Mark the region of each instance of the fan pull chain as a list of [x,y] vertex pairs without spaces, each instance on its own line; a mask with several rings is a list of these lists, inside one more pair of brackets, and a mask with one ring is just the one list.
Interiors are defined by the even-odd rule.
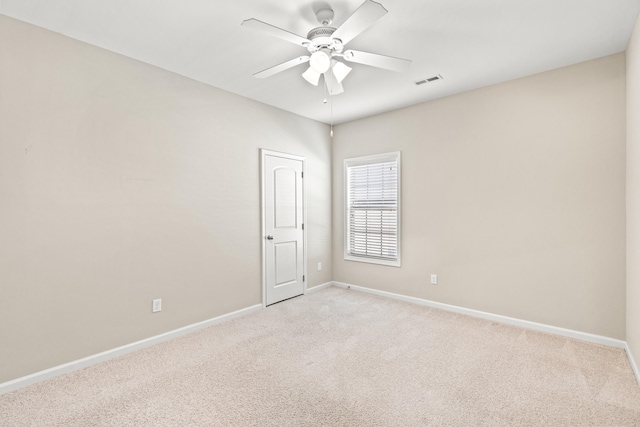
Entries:
[[[332,139],[334,134],[333,129],[333,99],[330,93],[328,94],[330,110],[330,136]],[[327,102],[327,91],[328,87],[325,79],[324,84],[324,96],[323,103],[326,104]]]
[[333,110],[332,105],[333,107],[333,101],[332,103],[333,98],[331,96],[330,98],[330,136],[332,139],[334,135],[333,126]]
[[327,102],[327,88],[326,81],[324,81],[323,90],[324,88],[324,96],[323,103],[326,104]]
[[[333,129],[333,98],[331,94],[332,93],[329,93],[329,97],[330,115],[330,136],[332,139],[334,134]],[[325,82],[325,104],[326,102],[326,95],[327,89],[326,80]]]

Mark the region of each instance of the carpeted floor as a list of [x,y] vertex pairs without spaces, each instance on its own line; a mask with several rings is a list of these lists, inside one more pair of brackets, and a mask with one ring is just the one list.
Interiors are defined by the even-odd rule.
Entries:
[[407,426],[440,425],[467,426],[561,425],[640,426],[640,391],[624,351],[351,291],[333,287],[269,307],[268,309],[159,345],[0,396],[0,426]]

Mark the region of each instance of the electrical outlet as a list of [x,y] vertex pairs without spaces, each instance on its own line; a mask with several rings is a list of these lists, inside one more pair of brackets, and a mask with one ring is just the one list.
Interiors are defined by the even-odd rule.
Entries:
[[432,285],[437,285],[438,283],[438,279],[436,274],[431,274],[430,281]]
[[153,313],[158,312],[160,312],[162,308],[162,300],[160,299],[154,299],[152,303],[152,311]]
[[320,262],[318,262],[317,266],[317,270],[320,271],[322,270],[322,263]]

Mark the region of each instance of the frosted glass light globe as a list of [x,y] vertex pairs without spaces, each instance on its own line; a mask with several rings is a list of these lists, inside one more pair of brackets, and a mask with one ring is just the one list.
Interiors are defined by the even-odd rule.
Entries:
[[310,58],[310,67],[315,71],[322,74],[328,70],[330,66],[331,62],[331,57],[325,52],[320,50],[313,53]]

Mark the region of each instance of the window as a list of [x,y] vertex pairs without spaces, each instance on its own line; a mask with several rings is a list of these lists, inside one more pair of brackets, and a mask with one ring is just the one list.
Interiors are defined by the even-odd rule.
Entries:
[[349,260],[395,266],[401,266],[400,248],[400,152],[383,154],[349,159],[344,160],[345,204],[345,248],[344,259]]

